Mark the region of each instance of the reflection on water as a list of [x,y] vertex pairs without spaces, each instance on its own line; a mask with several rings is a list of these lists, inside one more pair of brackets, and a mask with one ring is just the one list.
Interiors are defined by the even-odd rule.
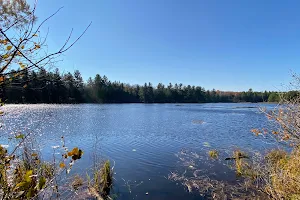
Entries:
[[[115,162],[115,186],[114,190],[120,199],[199,199],[199,193],[188,193],[188,189],[180,184],[167,180],[171,172],[182,172],[184,167],[178,158],[178,153],[185,149],[198,155],[197,163],[188,163],[188,167],[196,165],[202,167],[201,177],[205,172],[217,180],[235,181],[235,174],[229,171],[223,162],[213,161],[207,158],[207,151],[215,149],[224,154],[231,153],[234,148],[239,147],[246,150],[253,149],[260,152],[274,147],[273,139],[269,138],[262,139],[254,136],[249,130],[256,128],[268,127],[269,124],[264,116],[258,112],[258,104],[120,104],[98,105],[83,104],[85,105],[8,105],[4,107],[6,113],[3,119],[3,129],[0,138],[0,144],[15,146],[12,141],[8,142],[7,139],[12,132],[31,132],[38,136],[37,139],[45,159],[51,159],[46,156],[53,152],[52,146],[60,145],[60,139],[62,135],[66,138],[66,145],[71,148],[77,146],[84,150],[84,156],[73,168],[73,173],[85,173],[85,169],[89,169],[93,164],[92,160],[95,153],[103,157],[108,158]],[[267,104],[262,106],[272,107],[273,105]]]

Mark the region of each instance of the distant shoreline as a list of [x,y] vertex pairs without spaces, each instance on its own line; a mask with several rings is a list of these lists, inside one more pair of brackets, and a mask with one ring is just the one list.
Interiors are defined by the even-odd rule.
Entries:
[[145,105],[154,104],[171,104],[181,106],[179,105],[192,104],[277,104],[280,102],[211,102],[193,103],[160,103],[154,102],[156,103],[151,103],[133,102],[129,103],[125,102],[127,103],[8,103],[4,104],[4,106],[7,105],[43,105],[41,104],[48,105],[83,105],[87,104],[98,105],[102,105],[119,104],[147,104]]

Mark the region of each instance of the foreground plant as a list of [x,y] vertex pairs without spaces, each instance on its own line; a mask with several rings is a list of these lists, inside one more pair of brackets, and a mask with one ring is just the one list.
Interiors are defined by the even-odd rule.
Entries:
[[272,150],[260,159],[254,162],[251,166],[252,171],[255,171],[255,175],[254,182],[258,188],[274,199],[300,199],[300,121],[300,76],[294,75],[294,81],[290,85],[293,91],[293,95],[289,95],[281,94],[281,103],[273,110],[269,111],[262,109],[263,112],[271,122],[277,126],[276,130],[269,131],[265,129],[261,130],[255,129],[251,131],[258,136],[262,134],[271,134],[277,141],[279,143],[286,147],[286,148]]
[[[279,199],[300,199],[300,150],[296,147],[291,153],[287,154],[286,152],[278,151],[274,151],[268,154],[267,161],[267,170],[269,179],[266,180],[265,190],[268,194],[274,198]],[[273,155],[276,154],[276,156],[272,157],[269,155]]]
[[[0,192],[0,197],[3,199],[24,199],[36,197],[37,198],[42,195],[44,196],[45,188],[48,194],[52,194],[59,195],[59,187],[57,177],[64,172],[69,173],[73,165],[76,160],[80,159],[83,153],[81,150],[76,151],[77,147],[70,151],[62,150],[62,157],[60,163],[52,162],[46,162],[41,160],[39,153],[28,148],[29,143],[22,139],[19,144],[19,149],[16,150],[9,155],[7,149],[1,146],[0,147],[0,186],[1,184]],[[68,162],[70,165],[61,164]]]
[[[20,0],[6,1],[0,0],[0,95],[0,107],[3,106],[6,97],[5,92],[5,87],[10,84],[16,78],[23,80],[22,77],[27,75],[31,71],[36,69],[45,70],[44,68],[56,62],[57,57],[71,48],[83,35],[89,26],[86,29],[73,43],[69,43],[72,33],[72,31],[64,43],[58,51],[50,53],[47,52],[46,45],[47,36],[44,37],[40,35],[40,30],[44,23],[53,17],[59,10],[37,25],[36,24],[37,18],[35,14],[36,4],[32,7],[24,0]],[[31,149],[37,149],[38,145],[33,142],[36,136],[31,133],[16,133],[8,140],[15,140],[17,145],[9,150],[0,144],[0,199],[21,199],[44,198],[48,195],[53,195],[59,196],[59,187],[57,177],[64,171],[69,173],[75,161],[81,158],[83,151],[77,147],[74,148],[69,152],[63,143],[61,149],[62,156],[59,161],[55,160],[48,162],[42,160],[39,152]],[[26,88],[29,80],[22,81],[17,85],[11,85],[14,87]],[[4,114],[4,110],[0,110],[0,115]]]
[[109,196],[113,181],[112,176],[113,178],[113,168],[111,168],[110,163],[108,160],[103,163],[99,165],[94,169],[93,173],[93,177],[92,181],[91,179],[88,175],[88,189],[91,194],[99,199],[103,198],[105,199]]

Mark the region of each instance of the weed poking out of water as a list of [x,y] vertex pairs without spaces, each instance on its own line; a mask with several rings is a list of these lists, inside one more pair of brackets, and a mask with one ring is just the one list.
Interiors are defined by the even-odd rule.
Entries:
[[236,171],[238,175],[242,175],[244,171],[245,167],[248,164],[242,159],[247,158],[249,158],[245,153],[239,150],[235,150],[233,153],[233,158],[235,161],[235,165]]
[[[185,168],[183,174],[179,171],[172,172],[168,175],[167,179],[175,182],[180,183],[186,188],[188,192],[197,192],[201,195],[203,199],[266,199],[266,195],[259,191],[251,185],[247,187],[237,181],[236,183],[229,181],[224,180],[219,180],[215,179],[216,175],[214,172],[211,172],[205,168],[208,167],[218,166],[220,162],[210,162],[203,165],[203,162],[199,165],[199,161],[203,161],[200,156],[194,156],[197,155],[195,152],[182,151],[176,155]],[[240,172],[244,174],[244,173],[252,175],[247,164],[249,162],[244,159],[242,163],[238,163],[238,167],[240,168]],[[226,160],[236,161],[237,157],[239,161],[243,158],[247,157],[247,155],[240,151],[236,151],[232,157]],[[219,152],[215,150],[208,151],[209,156],[214,157],[214,158],[219,156]],[[191,159],[193,159],[193,169],[189,168],[186,162],[191,162]],[[193,172],[191,176],[191,171]]]
[[218,151],[216,150],[211,150],[207,153],[209,154],[210,158],[215,159],[217,159],[219,155]]
[[102,194],[107,195],[109,194],[111,188],[112,182],[112,174],[110,166],[110,162],[108,161],[106,161],[100,171],[101,177],[101,181],[102,185],[101,190]]
[[89,191],[91,194],[99,199],[101,195],[104,199],[105,198],[109,196],[112,185],[112,174],[113,174],[112,170],[110,166],[110,162],[107,160],[97,168],[95,169],[94,170],[93,178],[92,182],[90,179],[89,184]]
[[247,172],[246,168],[248,168],[248,163],[243,160],[243,159],[247,159],[249,158],[247,154],[239,150],[235,150],[234,152],[233,150],[233,156],[225,159],[226,160],[234,160],[235,162],[235,168],[237,175],[241,176],[242,175]]
[[75,175],[71,184],[71,185],[74,190],[78,190],[79,188],[79,187],[83,186],[84,181],[83,180],[79,175]]

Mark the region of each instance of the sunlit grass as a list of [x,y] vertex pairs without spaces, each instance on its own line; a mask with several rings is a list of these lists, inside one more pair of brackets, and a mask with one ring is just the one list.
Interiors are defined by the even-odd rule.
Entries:
[[91,194],[97,198],[101,197],[99,196],[106,197],[110,194],[110,192],[112,185],[112,170],[110,164],[110,163],[108,160],[106,161],[96,168],[94,170],[93,175],[93,179],[91,180],[89,176],[88,179],[88,187]]
[[79,188],[79,187],[83,186],[84,182],[83,178],[78,175],[75,175],[71,184],[71,185],[74,190],[78,190]]
[[265,157],[268,162],[268,169],[270,181],[268,183],[265,188],[266,192],[270,193],[274,197],[277,199],[300,199],[300,151],[297,147],[289,154],[283,151],[277,150],[272,151]]
[[219,155],[219,152],[216,150],[210,150],[208,153],[210,157],[210,158],[215,159],[217,159]]
[[235,150],[233,153],[233,158],[235,161],[235,165],[236,173],[239,175],[243,175],[241,174],[245,173],[245,166],[248,164],[242,160],[245,158],[248,158],[248,156],[243,152],[239,150]]

